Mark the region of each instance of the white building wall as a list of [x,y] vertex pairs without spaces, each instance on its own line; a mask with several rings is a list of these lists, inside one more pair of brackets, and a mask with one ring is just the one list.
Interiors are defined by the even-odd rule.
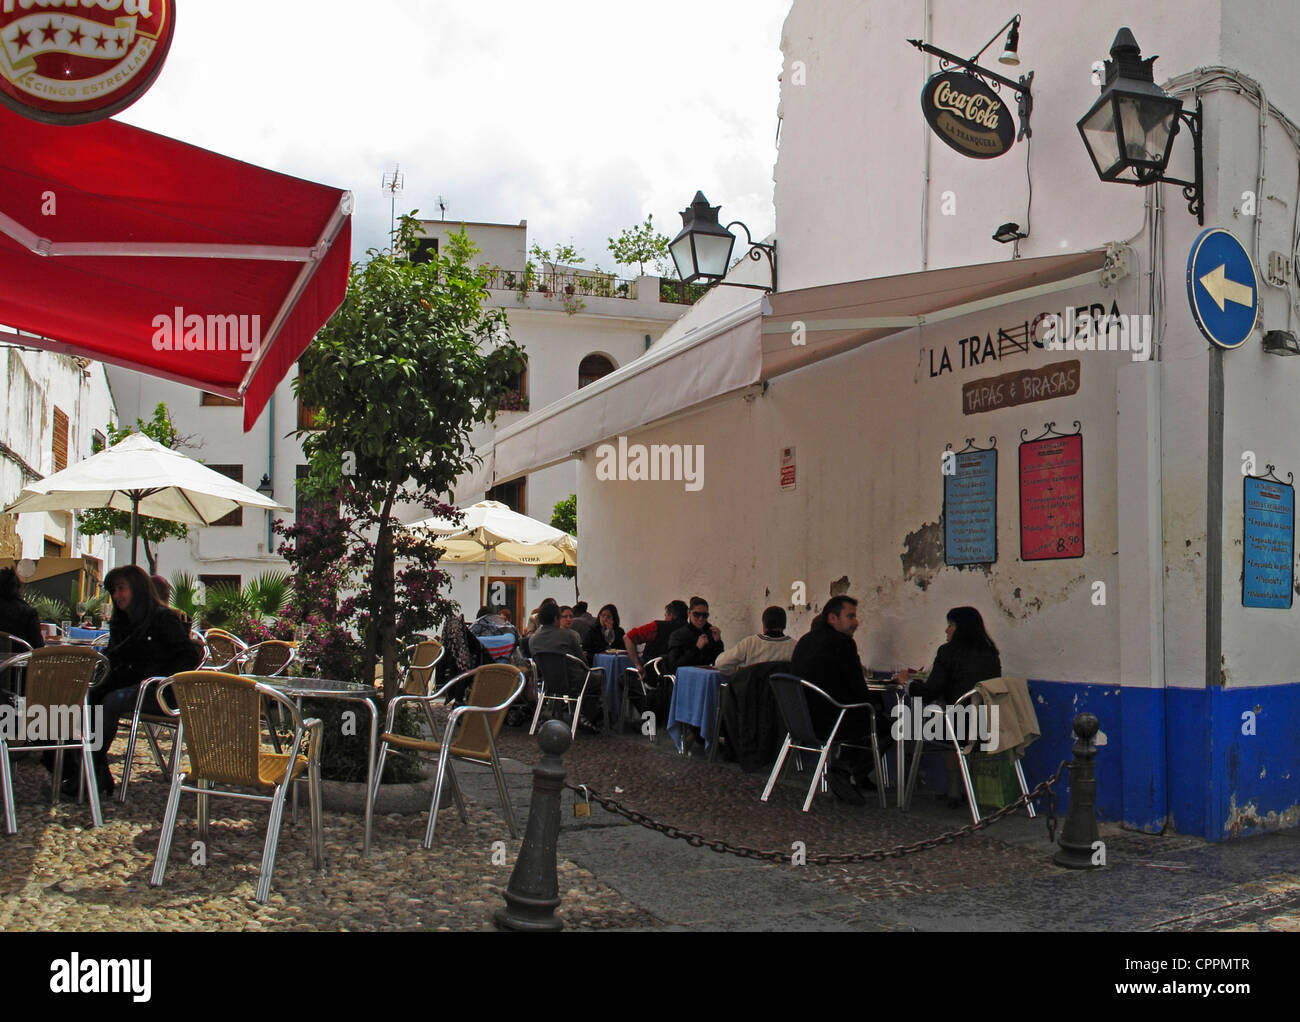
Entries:
[[[926,7],[932,10],[931,44],[963,56],[970,56],[1016,9],[1022,13],[1019,69],[997,64],[1001,38],[986,53],[982,63],[1010,79],[1035,70],[1032,167],[1035,184],[1031,237],[1019,245],[1023,257],[1082,250],[1137,235],[1143,223],[1143,191],[1099,182],[1074,124],[1100,95],[1089,70],[1093,61],[1106,58],[1117,29],[1129,25],[1147,57],[1157,53],[1156,78],[1219,60],[1219,0],[1153,0],[1144,4],[1099,0],[1068,16],[1060,0],[1027,0],[1014,8],[984,0],[913,0],[907,3],[860,3],[853,0],[818,0],[794,3],[783,32],[782,124],[775,190],[782,290],[1012,258],[1011,247],[991,240],[994,229],[1010,220],[1025,225],[1026,182],[1024,142],[999,158],[980,161],[959,155],[934,136],[921,113],[920,90],[939,62],[908,45],[908,38],[927,38]],[[1015,115],[1015,94],[1004,87],[1001,94]],[[928,194],[928,217],[922,233],[922,194]],[[945,194],[951,192],[953,214],[943,214]],[[795,61],[805,63],[797,85]],[[929,193],[924,189],[929,154]]]
[[[94,431],[106,432],[108,422],[117,415],[102,364],[53,353],[0,344],[0,392],[3,396],[3,413],[0,417],[0,441],[10,453],[0,452],[0,507],[14,501],[24,487],[34,481],[17,462],[17,458],[44,477],[53,474],[53,415],[56,407],[69,417],[68,466],[91,456]],[[73,513],[20,514],[12,536],[7,525],[0,534],[0,555],[40,559],[46,539],[63,545],[67,557],[89,556],[101,560],[106,571],[114,565],[108,542],[102,537],[84,537],[76,529]]]

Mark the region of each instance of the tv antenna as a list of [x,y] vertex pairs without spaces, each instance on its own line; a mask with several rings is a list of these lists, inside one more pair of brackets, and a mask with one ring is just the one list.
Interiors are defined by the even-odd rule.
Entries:
[[445,216],[447,208],[448,208],[443,196],[439,195],[438,200],[438,205],[441,215],[441,220],[445,223]]
[[383,174],[381,185],[382,189],[390,194],[390,238],[395,236],[395,208],[396,194],[404,189],[404,176],[400,171],[400,164],[395,164],[394,172]]

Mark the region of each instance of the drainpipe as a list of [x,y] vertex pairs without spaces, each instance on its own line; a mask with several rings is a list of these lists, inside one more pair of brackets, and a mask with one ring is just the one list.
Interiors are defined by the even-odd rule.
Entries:
[[[274,389],[267,404],[267,474],[274,490],[275,474],[275,411],[276,395]],[[272,517],[273,512],[266,511],[266,544],[265,551],[267,555],[271,555],[273,550]]]

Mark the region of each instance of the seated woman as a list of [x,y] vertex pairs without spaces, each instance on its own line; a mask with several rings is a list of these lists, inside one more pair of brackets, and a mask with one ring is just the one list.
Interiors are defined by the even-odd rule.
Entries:
[[[40,648],[45,645],[38,612],[22,598],[23,584],[13,568],[0,569],[0,632],[6,632],[23,640],[33,648]],[[6,642],[3,652],[8,652],[8,646]]]
[[584,647],[588,662],[594,662],[594,657],[610,649],[622,650],[624,645],[625,631],[621,628],[619,614],[615,605],[608,604],[601,607],[598,616],[598,626],[590,630]]
[[[94,756],[97,777],[101,793],[111,794],[115,786],[107,765],[107,751],[116,736],[119,718],[133,714],[138,696],[138,685],[147,678],[196,669],[203,657],[190,638],[189,626],[181,614],[161,601],[147,573],[137,566],[129,565],[112,569],[103,581],[114,606],[109,624],[109,643],[104,652],[110,664],[109,676],[91,692],[91,705],[98,703],[104,706],[104,736]],[[145,712],[161,713],[152,693],[145,703]],[[77,785],[75,772],[70,785]]]
[[[937,652],[928,679],[912,681],[910,670],[899,672],[899,683],[909,685],[909,694],[923,697],[928,701],[951,705],[978,683],[1002,676],[999,650],[988,635],[979,611],[972,607],[956,607],[947,613],[946,641]],[[950,809],[962,805],[963,794],[959,785],[960,778],[954,752],[948,754],[948,795]]]

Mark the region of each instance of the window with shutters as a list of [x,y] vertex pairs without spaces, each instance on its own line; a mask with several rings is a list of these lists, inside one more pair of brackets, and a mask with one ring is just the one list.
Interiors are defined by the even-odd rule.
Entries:
[[242,407],[242,401],[207,392],[202,392],[200,406],[229,407]]
[[526,507],[526,478],[522,478],[498,485],[487,492],[486,499],[502,502],[511,510],[521,514],[527,514]]
[[69,417],[60,409],[55,407],[53,413],[52,447],[54,471],[58,472],[63,470],[68,466]]
[[[244,465],[222,465],[212,464],[207,467],[240,483],[244,483]],[[212,523],[214,527],[221,526],[241,526],[243,508],[238,508]]]

